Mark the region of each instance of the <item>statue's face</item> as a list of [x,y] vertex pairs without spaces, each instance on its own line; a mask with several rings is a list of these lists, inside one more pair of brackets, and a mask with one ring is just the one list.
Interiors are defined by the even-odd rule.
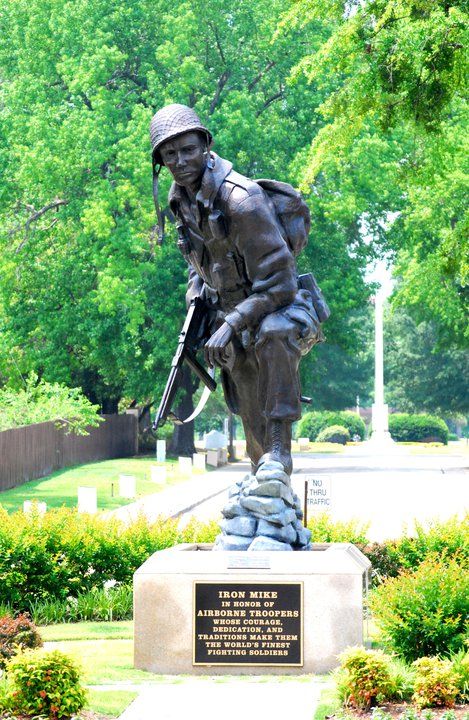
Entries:
[[197,187],[205,170],[206,160],[205,152],[207,148],[205,138],[198,132],[187,132],[164,143],[160,148],[160,154],[164,164],[168,168],[177,184],[187,187],[193,188]]

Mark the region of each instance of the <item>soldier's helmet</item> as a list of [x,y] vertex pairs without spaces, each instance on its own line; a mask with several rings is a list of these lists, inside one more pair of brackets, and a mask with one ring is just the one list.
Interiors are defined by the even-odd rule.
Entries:
[[195,111],[190,107],[180,104],[171,104],[162,108],[153,116],[150,126],[150,135],[152,147],[152,152],[153,164],[163,164],[160,154],[159,149],[163,143],[184,133],[194,131],[201,131],[207,138],[207,143],[209,147],[212,141],[212,136],[210,132],[201,122]]

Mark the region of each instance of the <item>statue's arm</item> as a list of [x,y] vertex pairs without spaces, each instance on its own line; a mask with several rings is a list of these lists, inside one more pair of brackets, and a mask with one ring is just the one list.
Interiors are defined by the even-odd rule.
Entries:
[[297,291],[297,278],[295,261],[280,232],[276,218],[267,202],[263,193],[259,191],[244,197],[236,206],[232,214],[232,226],[231,231],[234,235],[237,248],[244,261],[247,274],[252,286],[252,294],[237,305],[235,310],[227,316],[226,321],[236,332],[245,328],[255,329],[265,316],[293,302]]
[[191,265],[189,263],[188,274],[188,284],[185,298],[186,300],[186,307],[189,308],[191,301],[196,297],[201,296],[203,290],[204,282]]

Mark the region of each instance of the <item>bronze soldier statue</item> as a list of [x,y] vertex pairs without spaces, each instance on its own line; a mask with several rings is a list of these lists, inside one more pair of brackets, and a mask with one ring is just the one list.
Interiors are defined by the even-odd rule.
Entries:
[[203,298],[210,314],[210,333],[204,347],[206,363],[219,367],[226,401],[230,410],[241,417],[254,476],[258,478],[269,468],[288,477],[292,472],[291,441],[291,424],[301,416],[301,394],[299,378],[299,359],[322,339],[320,324],[322,305],[311,275],[299,282],[295,258],[306,242],[309,229],[309,212],[300,195],[289,185],[273,181],[254,181],[236,172],[231,163],[211,151],[212,136],[192,108],[173,103],[161,109],[153,117],[150,130],[155,184],[162,165],[169,170],[174,180],[169,195],[170,208],[177,221],[180,248],[189,266],[189,281],[186,297],[187,305],[196,296]]

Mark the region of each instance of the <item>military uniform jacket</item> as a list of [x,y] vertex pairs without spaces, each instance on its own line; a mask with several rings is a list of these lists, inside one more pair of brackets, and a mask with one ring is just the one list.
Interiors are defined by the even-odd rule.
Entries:
[[189,264],[189,298],[202,293],[205,284],[209,295],[217,298],[217,306],[225,315],[225,320],[238,332],[248,329],[254,331],[265,316],[294,302],[298,289],[295,260],[287,244],[283,229],[277,218],[272,201],[262,188],[253,181],[233,171],[232,164],[212,153],[213,167],[206,168],[194,203],[184,188],[173,182],[169,196],[170,207],[178,222],[179,245]]

